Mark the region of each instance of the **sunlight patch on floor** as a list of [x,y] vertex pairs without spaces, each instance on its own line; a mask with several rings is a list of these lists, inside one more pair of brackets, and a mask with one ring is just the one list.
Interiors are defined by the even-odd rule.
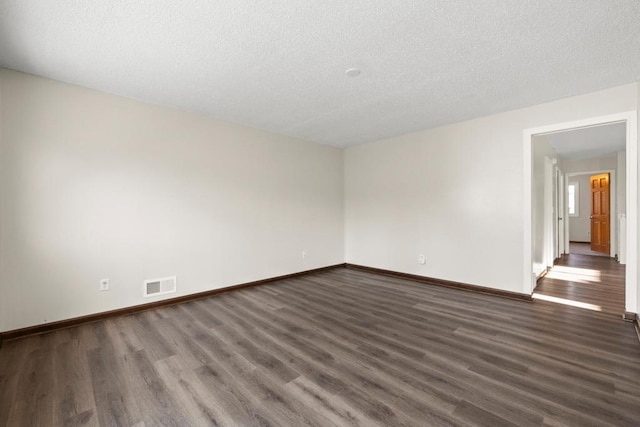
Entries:
[[593,276],[562,272],[558,271],[554,269],[547,273],[545,277],[566,281],[581,283],[589,284],[594,283],[601,283],[601,280],[599,276]]
[[533,298],[559,304],[566,305],[598,312],[602,311],[602,307],[598,305],[575,301],[570,300],[562,298],[556,297],[551,296],[538,293],[533,293]]
[[600,278],[601,274],[600,270],[587,269],[583,268],[564,266],[554,266],[551,271],[562,273],[572,274],[578,276],[585,276],[597,278]]

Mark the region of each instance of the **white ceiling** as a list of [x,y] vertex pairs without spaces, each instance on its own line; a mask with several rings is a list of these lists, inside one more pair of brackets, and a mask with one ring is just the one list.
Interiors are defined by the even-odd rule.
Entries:
[[[0,62],[1,66],[116,94],[177,108],[330,145],[347,146],[628,83],[640,80],[640,0],[360,0],[338,1],[288,0],[189,0],[0,0]],[[358,77],[346,77],[345,70],[354,66],[362,71]]]
[[567,159],[581,159],[603,157],[615,154],[619,151],[626,151],[626,122],[596,126],[566,131],[545,135],[548,140],[560,158]]

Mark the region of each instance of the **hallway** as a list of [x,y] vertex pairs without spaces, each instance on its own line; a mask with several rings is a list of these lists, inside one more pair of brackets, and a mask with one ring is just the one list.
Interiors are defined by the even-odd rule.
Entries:
[[604,313],[620,316],[624,313],[625,305],[625,266],[618,263],[613,258],[572,253],[561,257],[554,266],[538,283],[534,292],[534,298],[583,308]]

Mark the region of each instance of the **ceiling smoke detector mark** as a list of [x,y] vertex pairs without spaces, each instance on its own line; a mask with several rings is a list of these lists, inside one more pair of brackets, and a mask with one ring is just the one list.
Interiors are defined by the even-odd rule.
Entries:
[[350,68],[345,71],[345,74],[350,77],[356,77],[360,75],[361,74],[361,70],[356,68]]
[[145,280],[144,283],[144,297],[154,296],[177,292],[176,291],[177,287],[176,276],[171,276],[173,277],[168,277],[155,279]]

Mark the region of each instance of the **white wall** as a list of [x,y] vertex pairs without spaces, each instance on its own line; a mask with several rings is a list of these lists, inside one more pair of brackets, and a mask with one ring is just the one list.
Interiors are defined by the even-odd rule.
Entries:
[[[526,292],[523,276],[523,158],[523,130],[554,124],[638,109],[638,88],[636,83],[575,97],[353,147],[345,150],[345,241],[347,262],[468,283],[516,292]],[[419,252],[427,255],[427,265],[421,265],[416,262]]]
[[586,159],[573,159],[569,160],[565,159],[562,162],[562,168],[564,173],[574,173],[607,170],[615,170],[617,167],[617,155]]
[[[149,302],[141,297],[143,279],[177,274],[181,295],[343,262],[355,263],[523,293],[522,129],[638,109],[639,84],[628,85],[354,147],[342,151],[335,149],[1,69],[0,78],[0,331]],[[102,293],[97,290],[100,277],[110,277],[112,290]],[[420,252],[428,257],[424,267],[416,262]],[[299,253],[305,248],[310,256],[303,260]]]
[[590,216],[591,212],[590,193],[590,175],[578,175],[570,178],[569,183],[577,182],[579,185],[579,197],[578,216],[569,217],[569,237],[570,241],[581,242],[591,242],[590,232],[591,224]]
[[[7,70],[0,70],[2,90],[1,107],[0,227],[1,285],[4,298],[0,330],[7,330],[154,301],[142,298],[142,280],[177,275],[179,292],[172,297],[344,262],[343,223],[343,162],[341,150],[105,94]],[[111,291],[98,292],[99,279],[110,278]],[[302,249],[309,251],[306,260],[301,257]]]
[[[640,141],[640,82],[638,82],[636,91],[638,102],[637,115],[636,130],[636,134]],[[636,279],[635,281],[637,285],[636,290],[636,303],[637,311],[640,312],[640,268],[636,273]],[[637,156],[635,156],[640,168],[640,150],[638,150]],[[640,265],[640,252],[639,250],[637,255],[638,259],[638,265]],[[639,226],[637,231],[636,229],[636,235],[640,234],[640,228]],[[636,183],[640,178],[640,172],[636,178]],[[626,174],[631,174],[627,169]],[[627,295],[633,295],[630,291]],[[640,198],[638,198],[637,202],[640,202]],[[624,210],[627,212],[627,220],[628,218],[628,211]],[[640,205],[635,207],[640,208]],[[640,323],[640,320],[637,321]],[[640,235],[639,240],[640,242]],[[627,225],[628,228],[628,222]]]
[[533,232],[532,253],[534,269],[534,273],[538,275],[547,269],[548,250],[553,238],[549,233],[548,227],[549,223],[547,216],[552,216],[548,210],[553,206],[545,205],[545,200],[549,200],[552,196],[548,193],[553,191],[553,176],[545,177],[545,163],[553,159],[558,160],[558,156],[545,136],[534,136],[532,147],[532,198],[533,202],[532,221]]
[[626,151],[619,151],[616,156],[616,165],[617,181],[618,183],[616,191],[617,197],[617,210],[618,214],[626,214]]
[[1,247],[1,239],[3,235],[2,213],[3,199],[3,193],[1,189],[3,170],[3,154],[4,150],[3,137],[2,107],[2,97],[3,89],[2,78],[0,78],[0,331],[4,330],[6,311],[6,305],[4,299],[4,287],[2,279],[2,272],[4,268],[4,264]]

